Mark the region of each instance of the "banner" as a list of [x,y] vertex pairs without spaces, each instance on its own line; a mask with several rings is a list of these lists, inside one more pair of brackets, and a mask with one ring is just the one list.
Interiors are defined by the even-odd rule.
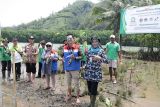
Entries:
[[160,4],[158,5],[156,5],[141,7],[129,9],[122,9],[121,11],[120,28],[120,34],[129,34],[146,33],[160,33]]

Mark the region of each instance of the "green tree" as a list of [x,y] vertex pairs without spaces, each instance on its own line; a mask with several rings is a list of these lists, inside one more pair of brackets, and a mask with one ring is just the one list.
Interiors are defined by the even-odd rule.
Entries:
[[108,23],[107,28],[111,28],[109,27],[113,28],[113,33],[114,35],[118,35],[119,34],[120,22],[120,13],[121,9],[129,8],[133,8],[139,6],[149,5],[153,3],[152,2],[151,0],[139,0],[141,1],[137,0],[102,0],[103,4],[102,2],[101,5],[97,6],[93,9],[93,15],[97,15],[98,17],[96,21],[98,23],[111,22],[109,23]]

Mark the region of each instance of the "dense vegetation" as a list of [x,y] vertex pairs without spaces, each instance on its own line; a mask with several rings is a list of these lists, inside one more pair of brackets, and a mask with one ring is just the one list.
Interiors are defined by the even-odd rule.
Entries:
[[[80,43],[82,38],[86,38],[89,43],[89,38],[94,35],[98,36],[101,40],[101,43],[104,44],[109,41],[109,35],[114,34],[118,37],[119,31],[119,26],[120,10],[121,8],[145,6],[146,5],[159,4],[160,0],[103,0],[97,4],[93,4],[92,2],[81,0],[77,0],[76,2],[71,5],[70,4],[65,8],[57,13],[53,13],[46,18],[41,18],[37,20],[35,20],[27,24],[22,24],[18,26],[15,27],[5,28],[2,29],[2,38],[6,37],[10,40],[14,37],[18,37],[21,42],[26,42],[29,35],[34,35],[36,39],[36,43],[43,39],[47,40],[45,41],[50,41],[54,43],[60,43],[64,40],[67,33],[71,33],[75,35],[76,37],[80,37],[79,41]],[[160,39],[158,34],[141,34],[139,35],[126,35],[122,40],[122,45],[127,46],[144,46],[148,47],[147,50],[142,49],[140,53],[144,53],[144,55],[140,55],[143,59],[147,57],[149,52],[150,56],[157,56],[157,57],[153,59],[157,59],[158,56],[160,56]],[[157,50],[154,50],[153,46],[157,48]]]

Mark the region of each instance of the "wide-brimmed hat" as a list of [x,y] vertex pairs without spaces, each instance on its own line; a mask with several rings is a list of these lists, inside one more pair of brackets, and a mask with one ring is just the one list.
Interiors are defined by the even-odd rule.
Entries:
[[48,45],[52,46],[52,43],[51,42],[47,42],[46,45],[47,46]]

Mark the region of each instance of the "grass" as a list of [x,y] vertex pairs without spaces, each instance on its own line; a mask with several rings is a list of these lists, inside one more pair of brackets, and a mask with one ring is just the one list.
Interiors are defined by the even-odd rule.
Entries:
[[[105,78],[102,82],[99,83],[98,94],[99,92],[97,103],[99,106],[102,107],[107,107],[105,104],[105,98],[107,97],[111,98],[111,100],[114,106],[119,107],[123,107],[122,99],[123,100],[130,98],[129,99],[136,93],[135,87],[136,88],[142,87],[142,92],[140,95],[141,98],[146,98],[145,90],[146,92],[147,88],[147,84],[145,85],[143,85],[150,76],[153,76],[155,82],[159,88],[160,90],[160,75],[159,71],[160,67],[160,64],[152,62],[140,61],[141,60],[131,59],[125,59],[121,65],[119,65],[117,70],[118,74],[118,84],[114,85],[108,81],[107,82]],[[108,66],[105,64],[102,65],[103,77],[108,77],[109,73]],[[88,93],[86,85],[83,79],[84,78],[81,78],[83,85],[84,86],[86,87],[83,93],[83,95],[88,95]],[[110,90],[109,91],[119,95],[120,96],[114,96],[106,94],[106,90]],[[60,66],[62,66],[61,63]],[[99,105],[104,105],[102,106]],[[108,78],[106,79],[108,80]]]

